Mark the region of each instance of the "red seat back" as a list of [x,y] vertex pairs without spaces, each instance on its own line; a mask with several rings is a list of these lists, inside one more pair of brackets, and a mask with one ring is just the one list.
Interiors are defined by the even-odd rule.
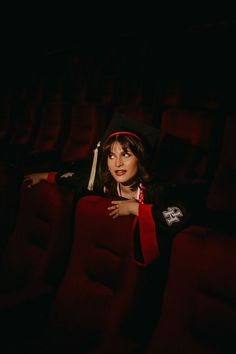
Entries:
[[236,238],[223,233],[200,227],[193,226],[176,236],[173,245],[168,281],[165,292],[161,318],[146,354],[174,354],[178,353],[185,354],[231,354],[236,352],[235,338],[236,334],[236,284],[235,280],[236,268]]
[[12,117],[12,98],[9,96],[7,96],[3,98],[2,101],[0,105],[0,143],[7,142],[8,142],[9,136],[11,134],[12,122],[13,124]]
[[58,141],[61,132],[62,126],[62,110],[61,103],[53,103],[51,104],[44,104],[41,109],[40,119],[40,123],[37,134],[32,149],[32,153],[35,153],[44,151],[48,151],[54,149]]
[[10,144],[22,145],[26,145],[27,144],[32,140],[35,126],[36,124],[36,115],[37,107],[36,105],[31,103],[32,102],[28,102],[20,105],[15,105],[15,107],[13,107],[14,117],[16,122],[14,128],[11,135]]
[[[133,216],[126,216],[116,219],[110,218],[107,208],[110,204],[109,200],[101,197],[89,196],[81,198],[77,205],[75,226],[74,241],[69,265],[63,281],[58,292],[52,309],[50,321],[50,330],[51,346],[68,350],[77,350],[81,353],[97,348],[99,353],[122,353],[125,346],[138,346],[133,340],[118,335],[125,314],[131,307],[138,281],[138,275],[142,268],[133,260],[133,237],[135,220]],[[105,351],[106,344],[110,349]]]
[[236,141],[235,137],[236,129],[236,115],[229,115],[226,120],[225,125],[223,141],[218,164],[208,196],[207,205],[209,208],[218,211],[222,211],[230,215],[235,219],[236,213],[236,208],[235,204],[236,196]]
[[101,138],[103,132],[106,126],[107,118],[106,111],[96,105],[84,105],[74,104],[72,107],[70,123],[69,132],[68,136],[63,147],[62,156],[62,162],[67,162],[78,161],[83,160],[89,157],[98,142]]
[[[71,228],[73,213],[73,194],[69,191],[63,189],[59,189],[56,185],[52,185],[47,183],[41,183],[29,189],[26,184],[22,184],[17,220],[14,230],[2,254],[0,274],[0,307],[4,307],[5,300],[9,297],[8,302],[14,295],[14,303],[21,303],[25,296],[26,298],[30,297],[32,289],[40,284],[44,288],[56,286],[62,277],[67,260],[71,238]],[[38,295],[36,290],[34,296]]]
[[203,178],[207,168],[210,152],[211,137],[213,129],[213,118],[208,112],[202,111],[198,111],[187,109],[181,109],[173,108],[163,112],[161,120],[160,133],[160,144],[158,153],[157,170],[161,178],[166,181],[175,182],[190,182],[194,180]]

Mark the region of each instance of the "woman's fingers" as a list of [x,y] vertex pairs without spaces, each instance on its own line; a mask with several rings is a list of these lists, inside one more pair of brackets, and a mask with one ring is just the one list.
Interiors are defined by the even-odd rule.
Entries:
[[115,217],[129,215],[138,215],[138,209],[139,203],[135,200],[124,200],[120,201],[112,201],[110,207],[108,207],[108,210],[112,212],[109,215],[115,218]]
[[117,218],[119,215],[119,206],[120,205],[117,204],[113,205],[109,207],[108,208],[109,211],[112,211],[109,213],[109,217],[110,216],[114,218]]

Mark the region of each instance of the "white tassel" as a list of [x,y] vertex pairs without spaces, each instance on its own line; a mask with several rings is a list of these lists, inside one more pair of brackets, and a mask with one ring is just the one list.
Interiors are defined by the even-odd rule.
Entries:
[[96,147],[93,152],[94,152],[93,160],[91,170],[88,184],[87,189],[91,191],[93,190],[94,183],[96,172],[98,156],[98,149],[102,143],[99,141]]

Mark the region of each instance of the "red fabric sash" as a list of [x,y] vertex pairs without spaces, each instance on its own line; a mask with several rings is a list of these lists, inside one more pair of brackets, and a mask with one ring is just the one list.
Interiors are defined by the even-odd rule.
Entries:
[[152,205],[150,204],[139,204],[139,222],[140,240],[141,248],[144,261],[145,264],[149,264],[159,256],[159,247],[157,242],[157,238],[156,227],[155,222],[153,218],[151,208],[152,210]]

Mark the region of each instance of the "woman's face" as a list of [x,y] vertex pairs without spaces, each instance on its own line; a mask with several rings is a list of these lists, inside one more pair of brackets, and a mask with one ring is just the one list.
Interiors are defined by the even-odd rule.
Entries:
[[111,151],[107,159],[108,168],[112,176],[116,182],[127,185],[132,184],[138,171],[138,160],[136,156],[132,152],[129,148],[124,150],[122,146],[119,142],[114,142],[111,147]]

